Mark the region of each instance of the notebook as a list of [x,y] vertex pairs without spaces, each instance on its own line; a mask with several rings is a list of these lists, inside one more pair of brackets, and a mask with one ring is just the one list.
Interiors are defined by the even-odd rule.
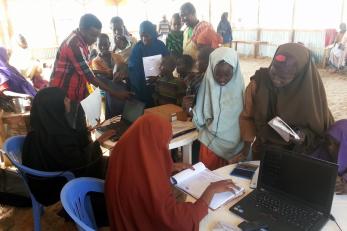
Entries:
[[258,179],[257,188],[229,209],[230,211],[249,221],[266,225],[269,230],[279,230],[283,231],[302,230],[320,230],[329,219],[334,193],[335,184],[337,173],[337,165],[333,163],[327,162],[313,158],[309,156],[272,147],[267,147],[262,161],[260,166]]
[[[178,188],[184,191],[192,196],[197,199],[200,198],[203,193],[210,183],[226,179],[213,172],[206,168],[202,161],[192,166],[196,170],[187,169],[178,173],[171,178],[172,183]],[[234,189],[235,193],[229,192],[216,193],[213,197],[209,205],[210,208],[214,210],[218,208],[227,202],[243,194],[244,193],[244,189],[240,187],[237,187]]]

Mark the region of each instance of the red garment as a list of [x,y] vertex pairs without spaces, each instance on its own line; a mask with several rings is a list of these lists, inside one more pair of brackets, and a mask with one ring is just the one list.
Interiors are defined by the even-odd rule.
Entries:
[[169,152],[168,147],[172,134],[172,129],[170,123],[163,118],[154,114],[146,114],[137,120],[126,132],[121,138],[113,150],[109,160],[108,170],[105,185],[105,194],[111,230],[131,231],[136,230],[150,231],[157,230],[175,230],[179,231],[192,230],[198,230],[200,220],[208,213],[208,207],[206,203],[200,199],[193,203],[184,202],[180,203],[176,201],[171,188],[170,177],[172,169],[172,161]]
[[200,143],[200,148],[199,159],[208,169],[213,170],[223,167],[229,164],[228,161],[227,161],[222,158],[221,158],[218,156],[206,146],[202,143]]
[[334,43],[335,38],[337,34],[337,33],[336,29],[326,29],[325,34],[325,46],[329,46],[329,45]]
[[197,35],[196,42],[197,44],[201,44],[206,45],[212,48],[218,48],[220,44],[224,43],[222,38],[219,34],[215,32],[213,28],[209,27],[206,28],[206,29]]
[[81,35],[79,30],[75,30],[65,39],[58,50],[52,73],[51,78],[50,86],[55,87],[64,88],[67,92],[67,97],[72,100],[81,101],[88,96],[87,82],[91,82],[94,77],[94,75],[90,68],[88,64],[89,54],[89,50],[88,46],[83,39]]

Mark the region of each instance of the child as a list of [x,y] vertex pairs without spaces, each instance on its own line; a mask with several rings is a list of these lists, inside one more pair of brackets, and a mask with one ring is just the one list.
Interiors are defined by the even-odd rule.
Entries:
[[115,45],[114,52],[122,57],[125,63],[127,63],[131,53],[132,49],[134,45],[134,44],[129,41],[128,40],[125,36],[121,35],[122,36],[116,36],[114,37],[114,41]]
[[176,64],[176,59],[172,56],[168,56],[163,58],[160,68],[160,75],[157,81],[156,80],[155,91],[153,97],[156,105],[171,104],[181,105],[182,99],[185,94],[186,89],[183,81],[173,76],[173,72],[175,68]]
[[95,74],[99,74],[110,79],[112,79],[113,74],[112,76],[114,66],[115,64],[119,64],[123,62],[123,58],[121,56],[114,53],[110,51],[110,42],[109,38],[107,34],[102,33],[98,38],[97,42],[97,46],[99,51],[98,55],[92,61],[92,68]]
[[200,85],[201,82],[204,76],[206,70],[208,66],[209,56],[212,52],[213,48],[208,47],[204,47],[204,48],[199,49],[197,56],[197,68],[198,72],[192,72],[185,77],[184,80],[187,87],[186,91],[186,95],[183,99],[182,108],[191,116],[192,116],[191,112],[189,109],[194,107],[195,103],[195,96],[197,95]]
[[[123,63],[117,65],[115,65],[113,79],[110,85],[111,88],[116,91],[124,91],[128,90],[128,86],[127,82],[128,76],[128,69],[127,64]],[[110,94],[106,92],[106,109],[105,118],[108,119],[114,117],[114,116],[122,114],[124,106],[124,101],[123,101],[111,96]]]
[[194,65],[194,61],[192,57],[188,55],[181,55],[181,56],[177,58],[177,65],[176,70],[178,74],[178,77],[182,80],[183,80],[192,72]]
[[221,47],[213,51],[210,55],[210,62],[201,84],[194,109],[193,121],[199,132],[198,140],[201,142],[200,151],[200,161],[204,163],[207,168],[213,170],[228,164],[228,161],[234,163],[241,159],[243,144],[240,135],[239,116],[243,109],[243,100],[244,84],[240,69],[239,61],[237,53],[232,48]]
[[183,31],[180,30],[182,25],[181,23],[181,19],[178,13],[176,13],[172,16],[171,23],[171,30],[166,40],[166,45],[171,54],[177,57],[183,54]]

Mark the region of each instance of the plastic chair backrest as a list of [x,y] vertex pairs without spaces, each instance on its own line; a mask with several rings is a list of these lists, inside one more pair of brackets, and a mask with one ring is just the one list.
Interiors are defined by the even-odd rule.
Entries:
[[18,168],[17,164],[21,165],[22,161],[21,154],[22,156],[22,148],[24,143],[25,137],[25,136],[20,135],[18,136],[14,136],[7,139],[3,145],[3,147],[4,151],[9,155],[7,155],[10,159],[13,164]]
[[71,180],[67,183],[63,188],[60,195],[61,202],[65,210],[75,222],[79,230],[86,230],[88,231],[97,230],[97,228],[91,203],[90,199],[89,192],[95,192],[104,193],[104,180],[88,177],[82,177]]
[[24,143],[25,137],[26,136],[14,136],[12,137],[7,139],[3,145],[3,148],[7,157],[9,158],[13,165],[15,165],[17,168],[22,174],[25,179],[26,179],[26,175],[24,174],[36,175],[34,176],[45,177],[51,177],[62,176],[66,178],[68,180],[74,179],[74,174],[71,172],[67,171],[63,171],[49,172],[36,170],[22,165],[22,148]]

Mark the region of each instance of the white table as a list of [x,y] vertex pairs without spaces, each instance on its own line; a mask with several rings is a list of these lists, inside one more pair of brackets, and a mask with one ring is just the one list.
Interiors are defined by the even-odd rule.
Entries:
[[[236,226],[243,221],[243,219],[229,211],[229,208],[236,203],[253,190],[249,188],[250,180],[245,179],[237,177],[231,176],[229,174],[236,165],[229,165],[214,171],[220,175],[233,180],[236,184],[241,186],[245,188],[245,194],[237,199],[231,201],[213,212],[210,208],[208,214],[200,223],[199,231],[211,231],[215,225],[219,222],[230,224]],[[343,230],[347,230],[347,195],[335,195],[334,198],[331,212],[342,229]],[[329,220],[323,228],[322,231],[337,231],[339,230],[337,226],[333,221]],[[194,201],[196,200],[188,195],[187,201]]]
[[[174,149],[180,147],[182,147],[183,161],[185,163],[187,163],[191,164],[192,162],[192,142],[196,140],[198,136],[198,132],[195,130],[193,131],[188,133],[177,137],[171,140],[169,146],[169,150]],[[117,141],[114,142],[110,140],[106,140],[102,145],[104,147],[108,149],[111,149],[116,145]],[[109,124],[110,124],[110,120],[113,122],[120,120],[120,117],[114,117],[102,124],[105,126]],[[95,136],[98,137],[101,135],[96,129],[95,132]]]

